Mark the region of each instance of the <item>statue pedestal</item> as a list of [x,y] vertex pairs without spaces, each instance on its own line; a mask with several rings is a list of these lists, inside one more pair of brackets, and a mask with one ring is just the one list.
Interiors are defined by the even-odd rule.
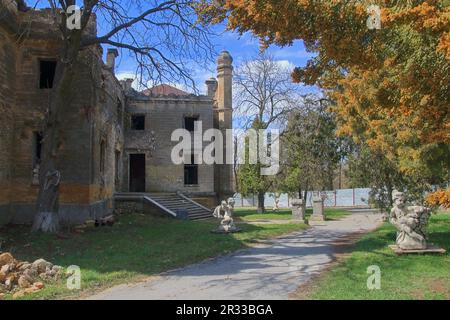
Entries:
[[291,201],[292,207],[292,218],[295,222],[308,224],[308,221],[306,220],[305,213],[305,208],[303,204],[303,200],[301,199],[294,199]]
[[432,245],[428,245],[426,249],[410,249],[408,250],[402,249],[396,245],[389,245],[389,248],[394,251],[397,255],[408,254],[423,254],[430,253],[445,254],[446,250],[442,248]]
[[211,231],[211,233],[220,234],[225,234],[236,233],[241,231],[241,229],[235,226],[233,226],[229,228],[226,227],[221,225],[216,229]]
[[242,230],[234,224],[233,218],[232,220],[231,216],[225,215],[218,228],[214,230],[211,231],[214,233],[224,234],[240,232]]
[[324,200],[319,196],[315,196],[313,199],[313,213],[310,218],[310,221],[317,221],[322,222],[320,221],[325,221],[326,219],[324,212]]

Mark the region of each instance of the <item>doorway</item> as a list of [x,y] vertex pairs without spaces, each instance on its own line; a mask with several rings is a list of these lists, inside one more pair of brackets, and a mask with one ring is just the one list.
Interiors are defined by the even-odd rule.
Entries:
[[130,187],[129,185],[130,192],[145,192],[145,161],[146,159],[145,154],[130,154],[130,180],[129,178]]

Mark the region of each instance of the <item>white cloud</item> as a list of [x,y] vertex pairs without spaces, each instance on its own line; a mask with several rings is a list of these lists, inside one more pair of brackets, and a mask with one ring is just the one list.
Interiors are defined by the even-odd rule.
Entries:
[[295,67],[294,63],[288,60],[277,60],[276,62],[281,68],[286,69],[292,72]]

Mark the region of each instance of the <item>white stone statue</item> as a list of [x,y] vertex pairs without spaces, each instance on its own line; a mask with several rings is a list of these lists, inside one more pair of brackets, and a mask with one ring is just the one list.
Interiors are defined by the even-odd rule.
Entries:
[[222,201],[220,205],[216,207],[214,211],[213,216],[217,218],[222,219],[218,229],[212,232],[219,233],[228,233],[237,232],[241,230],[235,226],[233,218],[232,219],[234,209],[235,201],[233,198],[230,198],[226,201]]
[[281,194],[277,192],[274,195],[274,202],[273,211],[278,211],[279,209],[280,198]]
[[230,197],[227,201],[228,207],[231,211],[232,214],[234,212],[234,208],[235,202],[234,198]]
[[224,215],[227,208],[227,202],[223,200],[220,205],[216,207],[213,213],[213,216],[216,218],[223,218]]
[[394,191],[393,196],[394,207],[392,208],[390,216],[390,222],[398,229],[396,243],[398,247],[403,250],[422,250],[427,248],[427,246],[425,230],[428,223],[431,211],[429,208],[418,206],[406,206],[406,200],[405,196],[402,192]]

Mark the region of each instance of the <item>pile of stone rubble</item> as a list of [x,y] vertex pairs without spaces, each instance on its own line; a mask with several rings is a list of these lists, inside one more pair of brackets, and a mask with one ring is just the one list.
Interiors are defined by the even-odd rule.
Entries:
[[13,298],[18,298],[28,294],[36,292],[44,288],[44,282],[47,281],[58,280],[63,274],[63,268],[52,264],[43,259],[39,259],[31,263],[24,261],[18,261],[9,253],[0,253],[0,300],[8,293],[13,293]]

